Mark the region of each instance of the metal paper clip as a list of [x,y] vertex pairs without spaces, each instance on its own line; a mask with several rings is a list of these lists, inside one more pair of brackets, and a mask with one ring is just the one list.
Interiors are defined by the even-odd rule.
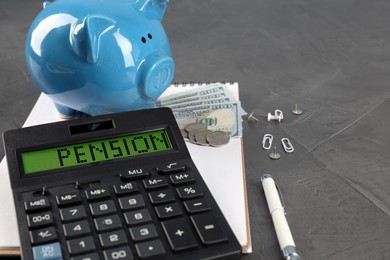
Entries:
[[273,138],[274,137],[270,134],[265,134],[262,141],[262,145],[263,149],[267,149],[266,150],[270,149],[272,144]]
[[282,138],[281,140],[283,147],[285,151],[286,152],[290,153],[294,151],[294,149],[289,139],[287,138]]

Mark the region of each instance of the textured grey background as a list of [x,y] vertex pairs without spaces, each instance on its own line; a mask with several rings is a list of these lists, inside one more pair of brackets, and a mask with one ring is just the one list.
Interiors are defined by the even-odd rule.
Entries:
[[[304,259],[390,259],[390,118],[388,114],[390,110],[390,1],[386,0],[208,0],[172,0],[163,21],[170,40],[176,66],[175,82],[221,81],[239,81],[242,105],[247,112],[253,112],[262,120],[258,123],[244,122],[244,145],[253,249],[253,253],[243,259],[281,259],[278,245],[259,179],[265,173],[273,174],[283,193],[287,207],[287,215],[299,252]],[[24,59],[24,42],[29,25],[41,8],[41,1],[1,0],[0,8],[0,132],[22,126],[39,94],[27,72]],[[261,149],[261,138],[266,133],[271,133],[282,157],[279,161],[269,160],[267,152]],[[281,123],[267,123],[264,115],[276,109],[284,110],[285,118]],[[282,151],[279,140],[283,137],[289,137],[295,148],[295,153],[287,154]],[[290,113],[296,102],[304,111],[303,115],[295,116]]]

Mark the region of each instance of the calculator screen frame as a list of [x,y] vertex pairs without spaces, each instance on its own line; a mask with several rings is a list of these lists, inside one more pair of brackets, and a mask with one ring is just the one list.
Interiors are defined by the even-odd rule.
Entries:
[[[156,164],[176,160],[182,160],[190,158],[189,153],[171,110],[168,108],[160,108],[142,110],[71,120],[13,130],[5,132],[3,136],[10,175],[12,189],[25,188],[36,186],[48,185],[58,183],[58,177],[64,181],[97,179],[109,174],[119,174],[129,168],[135,168],[147,165]],[[74,166],[55,170],[51,170],[29,174],[24,173],[21,153],[24,152],[80,143],[96,140],[117,137],[149,131],[164,129],[173,149],[165,151],[151,153],[82,165]],[[111,120],[113,123],[113,128],[93,132],[83,133],[72,135],[69,130],[69,127],[82,124],[92,124],[97,122]]]
[[[104,163],[108,162],[113,163],[118,160],[125,159],[129,159],[133,157],[138,157],[153,153],[159,153],[165,151],[169,151],[173,150],[173,148],[166,129],[162,128],[161,129],[145,130],[147,131],[132,133],[126,133],[119,135],[92,140],[88,140],[84,142],[80,143],[72,143],[67,145],[61,144],[50,147],[43,147],[39,149],[34,149],[28,148],[17,151],[18,162],[22,162],[21,169],[20,171],[25,175],[36,174],[43,173],[51,171],[56,171],[68,168],[76,169],[81,166],[86,165]],[[67,148],[78,145],[87,145],[93,142],[106,142],[106,145],[108,140],[119,139],[125,140],[125,138],[131,138],[131,137],[143,134],[154,133],[158,131],[164,132],[168,140],[169,148],[162,150],[154,151],[150,151],[138,154],[130,154],[122,156],[118,158],[107,158],[98,160],[94,162],[82,162],[76,165],[64,166],[57,166],[57,168],[53,168],[44,170],[39,170],[26,172],[27,158],[23,158],[23,156],[29,153],[40,152],[44,151],[48,149],[54,149]],[[131,148],[126,147],[128,151]],[[125,145],[130,146],[128,143]],[[31,161],[34,159],[28,159]]]

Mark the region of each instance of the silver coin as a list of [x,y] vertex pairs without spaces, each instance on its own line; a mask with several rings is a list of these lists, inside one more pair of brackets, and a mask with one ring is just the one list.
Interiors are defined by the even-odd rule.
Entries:
[[205,146],[207,146],[210,144],[207,141],[206,136],[211,132],[213,131],[205,129],[203,130],[196,130],[195,135],[195,139],[197,144]]
[[230,136],[228,133],[221,131],[212,131],[207,134],[206,139],[210,146],[219,147],[228,144],[230,140]]
[[190,124],[189,124],[184,127],[185,131],[189,132],[188,133],[194,130],[205,129],[207,129],[207,125],[200,123],[192,123]]
[[189,139],[191,143],[197,144],[195,139],[195,135],[196,131],[192,130],[194,131],[189,132],[188,135],[188,139]]

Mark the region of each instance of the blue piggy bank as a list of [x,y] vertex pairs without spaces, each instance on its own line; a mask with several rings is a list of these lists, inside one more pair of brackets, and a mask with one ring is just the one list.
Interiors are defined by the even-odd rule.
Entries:
[[149,108],[154,106],[157,98],[162,94],[172,81],[174,73],[174,62],[172,58],[169,42],[161,22],[169,0],[58,0],[54,2],[45,2],[42,10],[33,22],[27,35],[26,50],[26,62],[32,78],[39,88],[53,100],[59,113],[65,117],[73,117],[77,111],[93,116],[110,113]]

